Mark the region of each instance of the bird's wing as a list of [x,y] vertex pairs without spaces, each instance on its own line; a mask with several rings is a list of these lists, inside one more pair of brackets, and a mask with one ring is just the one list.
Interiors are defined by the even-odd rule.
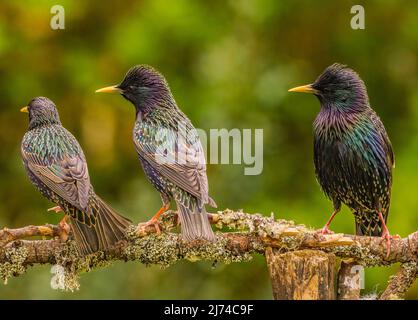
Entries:
[[[373,110],[369,117],[371,121],[367,127],[360,127],[355,140],[359,143],[356,150],[353,155],[357,168],[349,173],[353,177],[358,176],[358,184],[356,187],[357,193],[364,193],[359,199],[364,199],[372,200],[374,206],[367,205],[367,201],[363,203],[366,207],[372,208],[376,205],[376,201],[384,210],[386,215],[390,204],[390,191],[392,183],[392,172],[394,165],[394,155],[391,143],[382,122]],[[363,170],[363,174],[359,174]]]
[[83,154],[73,156],[65,155],[61,157],[61,159],[48,163],[38,155],[22,149],[22,156],[27,165],[29,170],[39,179],[54,192],[62,198],[74,206],[82,211],[87,211],[88,199],[90,187],[90,182],[87,165]]
[[394,168],[395,168],[395,158],[394,153],[391,142],[389,138],[383,123],[379,117],[374,111],[371,116],[371,118],[375,126],[381,137],[384,144],[385,151],[387,156],[387,160],[389,167]]
[[184,130],[176,130],[161,126],[155,130],[155,126],[143,121],[134,134],[134,141],[136,149],[140,157],[144,159],[164,177],[182,189],[195,196],[204,203],[208,203],[212,206],[217,206],[214,202],[208,195],[208,183],[206,173],[206,163],[203,149],[198,134],[195,129],[190,126]]

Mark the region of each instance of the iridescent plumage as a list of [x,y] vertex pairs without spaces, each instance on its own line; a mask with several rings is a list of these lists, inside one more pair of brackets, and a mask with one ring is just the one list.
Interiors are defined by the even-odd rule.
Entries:
[[[370,106],[365,85],[358,75],[352,70],[340,64],[333,64],[324,71],[313,84],[292,89],[290,91],[314,93],[318,98],[321,105],[320,111],[314,123],[314,160],[316,175],[320,185],[327,196],[333,201],[335,213],[339,212],[342,202],[351,208],[355,216],[357,234],[362,235],[390,237],[385,224],[389,212],[392,180],[392,170],[395,164],[394,155],[391,144],[383,124],[378,116]],[[330,220],[323,230],[327,231]]]
[[79,144],[72,134],[61,125],[57,109],[52,101],[43,97],[32,99],[27,108],[29,115],[29,129],[23,137],[21,148],[22,159],[31,182],[35,185],[42,195],[56,204],[71,218],[71,225],[80,253],[84,255],[97,251],[103,251],[108,249],[118,241],[124,238],[124,230],[131,222],[118,214],[96,195],[90,182],[86,160],[83,152]]
[[136,119],[133,131],[133,141],[141,164],[146,175],[155,188],[159,191],[163,202],[163,208],[149,221],[154,224],[161,213],[168,209],[170,200],[174,199],[177,204],[183,238],[187,241],[200,238],[213,241],[214,237],[205,208],[205,204],[216,206],[215,202],[208,196],[208,183],[206,173],[206,163],[201,143],[198,135],[190,120],[178,107],[173,97],[165,78],[153,68],[141,65],[130,69],[123,80],[119,85],[98,90],[98,92],[118,91],[128,100],[134,104],[136,111]]

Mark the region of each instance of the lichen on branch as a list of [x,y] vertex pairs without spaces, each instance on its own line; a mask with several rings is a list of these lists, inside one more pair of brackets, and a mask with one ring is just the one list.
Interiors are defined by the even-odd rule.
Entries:
[[[72,240],[64,242],[60,240],[60,228],[54,225],[30,226],[17,229],[0,229],[0,277],[5,283],[10,278],[24,273],[28,267],[38,264],[48,264],[61,267],[55,274],[55,282],[59,288],[67,290],[78,289],[78,274],[96,269],[109,266],[113,261],[136,261],[148,265],[158,265],[164,268],[184,259],[190,261],[206,260],[215,263],[249,262],[253,253],[264,254],[267,248],[274,248],[284,252],[306,249],[311,249],[334,254],[338,257],[346,259],[366,267],[391,264],[400,262],[417,271],[418,231],[405,238],[392,240],[390,256],[386,257],[386,242],[378,237],[368,237],[339,234],[323,235],[302,225],[296,225],[293,221],[276,220],[272,217],[265,217],[259,214],[249,214],[228,209],[209,215],[211,223],[220,229],[231,229],[235,232],[216,232],[216,242],[210,243],[199,240],[187,243],[183,241],[178,233],[171,232],[177,227],[177,216],[175,212],[168,212],[162,216],[161,223],[162,234],[157,235],[153,225],[143,225],[138,233],[135,226],[129,227],[126,233],[126,240],[120,242],[108,252],[100,252],[84,257],[79,256]],[[51,237],[47,240],[26,240],[34,236]]]

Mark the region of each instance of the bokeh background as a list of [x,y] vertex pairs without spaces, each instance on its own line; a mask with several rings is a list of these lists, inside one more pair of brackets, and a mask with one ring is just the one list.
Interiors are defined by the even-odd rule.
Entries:
[[[138,1],[58,1],[65,8],[65,30],[50,30],[50,9],[57,1],[0,1],[0,146],[0,228],[58,222],[60,216],[45,212],[52,204],[41,197],[27,179],[20,157],[20,141],[27,128],[27,117],[17,111],[35,96],[47,96],[56,102],[64,125],[79,139],[87,157],[91,178],[97,192],[120,212],[138,222],[148,219],[160,206],[160,196],[146,180],[140,168],[131,139],[134,116],[134,108],[118,95],[96,95],[95,89],[119,82],[130,66],[144,63],[153,65],[165,75],[180,106],[198,128],[264,128],[264,172],[258,176],[243,176],[244,165],[208,165],[208,173],[211,194],[221,208],[241,209],[293,220],[319,229],[332,211],[332,205],[321,192],[314,176],[312,157],[312,123],[319,108],[317,100],[310,95],[288,94],[287,88],[312,82],[323,69],[334,62],[346,63],[360,73],[367,86],[371,102],[385,123],[396,153],[392,206],[388,225],[391,232],[404,236],[418,229],[418,91],[417,87],[418,1],[320,1],[233,0],[227,1],[162,0]],[[50,289],[50,266],[32,268],[23,276],[9,280],[7,285],[0,285],[0,298],[52,299],[95,298],[119,299],[168,298],[271,299],[271,291],[265,261],[260,255],[248,263],[212,266],[209,262],[181,263],[164,270],[135,263],[121,263],[81,276],[81,289],[73,294]],[[389,276],[397,269],[393,268],[373,268],[366,271],[366,293],[379,292],[385,288]],[[333,222],[333,231],[354,233],[354,218],[345,208]],[[352,30],[350,9],[353,4],[363,4],[366,15],[366,30]],[[407,294],[409,299],[418,298],[418,285]]]

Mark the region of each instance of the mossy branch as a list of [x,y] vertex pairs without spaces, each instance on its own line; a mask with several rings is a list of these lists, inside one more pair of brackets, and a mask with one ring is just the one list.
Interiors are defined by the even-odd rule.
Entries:
[[392,276],[386,289],[380,297],[380,300],[396,300],[404,298],[405,294],[412,285],[418,276],[418,266],[417,262],[408,262],[403,264],[402,264],[400,268],[396,274]]
[[[408,267],[408,281],[392,280],[389,286],[397,287],[395,283],[403,283],[400,291],[405,292],[416,278],[418,266],[418,231],[402,239],[393,239],[389,257],[386,251],[386,242],[378,237],[368,237],[339,234],[323,235],[302,225],[296,225],[293,221],[276,220],[272,217],[265,217],[258,214],[248,214],[227,209],[210,215],[210,220],[216,227],[237,230],[233,232],[217,232],[217,240],[212,243],[197,240],[190,243],[183,242],[178,234],[170,232],[177,227],[177,215],[173,212],[168,212],[162,216],[161,223],[162,234],[157,235],[155,228],[151,225],[144,227],[137,234],[135,226],[129,227],[126,234],[126,241],[122,241],[109,252],[100,252],[84,257],[79,256],[72,240],[64,242],[60,240],[61,230],[58,226],[51,225],[39,226],[29,226],[17,229],[0,229],[0,277],[6,282],[11,276],[18,276],[25,272],[28,267],[38,264],[46,264],[57,265],[55,276],[57,287],[62,289],[73,290],[78,288],[77,276],[82,272],[87,272],[95,268],[107,266],[117,260],[135,260],[148,265],[153,264],[167,267],[182,259],[191,261],[208,260],[217,263],[241,262],[250,260],[253,253],[263,254],[267,248],[274,248],[284,252],[307,249],[311,249],[335,254],[336,256],[366,267],[395,264],[399,262]],[[35,236],[53,238],[48,240],[23,240]],[[397,278],[406,278],[398,275]]]

